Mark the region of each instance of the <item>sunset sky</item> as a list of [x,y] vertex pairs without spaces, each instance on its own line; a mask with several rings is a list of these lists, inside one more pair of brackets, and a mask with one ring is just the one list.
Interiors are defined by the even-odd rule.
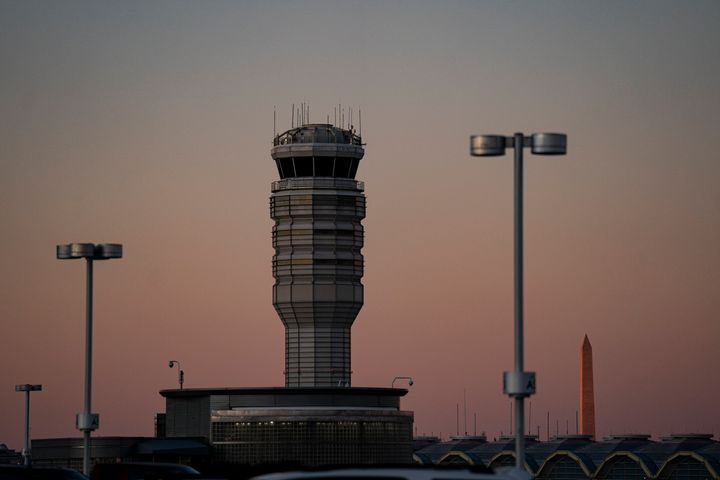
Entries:
[[76,436],[75,414],[82,410],[84,327],[84,264],[55,260],[55,244],[71,242],[115,242],[124,244],[125,258],[95,265],[94,410],[100,414],[99,435],[153,435],[153,415],[165,409],[159,390],[177,385],[167,360],[179,360],[186,373],[186,387],[282,386],[284,329],[272,306],[270,184],[278,175],[270,156],[275,106],[279,131],[290,127],[291,104],[309,103],[311,121],[323,121],[338,103],[362,109],[366,153],[356,177],[366,183],[365,304],[353,327],[353,386],[389,386],[395,375],[411,375],[415,381],[402,407],[414,411],[417,434],[455,434],[456,407],[466,390],[469,434],[476,413],[478,431],[494,436],[509,429],[509,399],[502,394],[502,371],[512,369],[512,158],[470,158],[468,136],[481,133],[566,132],[570,148],[566,157],[526,157],[526,368],[538,374],[538,394],[532,398],[532,431],[545,437],[545,412],[572,432],[579,399],[579,353],[586,332],[594,348],[597,433],[720,433],[720,143],[720,2],[714,1],[160,1],[0,1],[0,443],[22,448],[24,403],[14,384],[43,383],[32,399],[32,435],[36,438]]

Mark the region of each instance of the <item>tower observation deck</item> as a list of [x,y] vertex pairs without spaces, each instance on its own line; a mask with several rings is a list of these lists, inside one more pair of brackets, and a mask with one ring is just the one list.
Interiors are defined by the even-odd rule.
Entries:
[[325,387],[350,386],[351,366],[350,329],[363,304],[363,257],[361,253],[364,233],[361,221],[365,216],[364,184],[355,180],[359,163],[364,154],[362,139],[351,129],[344,129],[328,124],[306,124],[274,136],[271,155],[277,166],[280,180],[273,182],[270,203],[271,216],[275,222],[272,235],[275,252],[273,259],[273,304],[285,327],[285,387]]

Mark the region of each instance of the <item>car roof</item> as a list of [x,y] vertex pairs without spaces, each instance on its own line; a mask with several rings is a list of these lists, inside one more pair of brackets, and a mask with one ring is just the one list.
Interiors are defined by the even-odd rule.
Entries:
[[480,473],[468,468],[417,468],[407,467],[385,468],[347,468],[317,471],[297,471],[267,474],[256,477],[252,480],[300,480],[323,479],[351,479],[370,478],[422,480],[496,480],[520,478],[510,475],[487,473]]

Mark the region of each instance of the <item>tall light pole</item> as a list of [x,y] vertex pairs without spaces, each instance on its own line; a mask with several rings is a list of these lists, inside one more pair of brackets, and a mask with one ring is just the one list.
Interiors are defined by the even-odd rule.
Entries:
[[524,407],[524,399],[536,392],[536,377],[534,372],[524,372],[524,362],[523,323],[524,319],[523,240],[523,148],[531,148],[532,153],[540,155],[565,155],[567,150],[567,135],[559,133],[542,133],[525,136],[521,133],[516,133],[511,137],[496,135],[479,135],[470,137],[470,155],[475,156],[503,156],[506,148],[514,148],[514,358],[514,371],[504,372],[503,381],[504,393],[515,399],[516,468],[525,470]]
[[183,389],[184,379],[184,372],[181,368],[180,366],[180,362],[175,360],[171,360],[170,362],[169,360],[169,368],[174,368],[172,367],[177,366],[178,370],[178,380],[179,386],[181,390]]
[[23,464],[26,466],[30,466],[31,462],[30,443],[30,392],[35,391],[42,391],[42,385],[38,384],[21,384],[15,386],[15,392],[25,392],[25,445],[22,453],[23,459]]
[[89,477],[90,463],[90,440],[91,432],[97,429],[99,425],[99,415],[91,413],[92,365],[93,291],[93,261],[98,260],[105,260],[117,258],[122,258],[122,245],[116,244],[73,243],[64,245],[57,245],[56,250],[57,259],[79,259],[84,258],[86,262],[86,313],[85,358],[84,407],[83,413],[76,416],[76,428],[83,432],[83,473]]

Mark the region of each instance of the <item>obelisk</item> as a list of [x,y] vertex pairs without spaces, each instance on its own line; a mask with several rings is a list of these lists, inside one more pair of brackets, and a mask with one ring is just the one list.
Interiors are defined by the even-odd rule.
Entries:
[[592,347],[586,334],[581,348],[581,371],[580,414],[581,434],[586,435],[590,435],[594,440],[595,436],[595,419],[594,396]]

